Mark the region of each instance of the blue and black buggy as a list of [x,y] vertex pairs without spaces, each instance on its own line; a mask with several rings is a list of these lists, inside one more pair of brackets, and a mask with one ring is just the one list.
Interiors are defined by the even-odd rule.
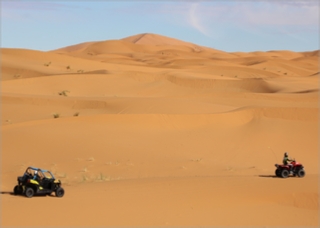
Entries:
[[56,180],[54,176],[50,171],[33,167],[28,167],[25,172],[23,176],[19,176],[17,179],[18,183],[19,184],[14,187],[14,194],[17,195],[24,195],[29,198],[30,198],[35,195],[50,195],[54,192],[56,197],[63,197],[64,195],[64,189],[60,186],[62,185],[60,180]]

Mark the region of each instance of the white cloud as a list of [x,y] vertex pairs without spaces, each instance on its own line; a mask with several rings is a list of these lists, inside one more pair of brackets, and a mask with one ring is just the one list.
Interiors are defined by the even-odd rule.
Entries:
[[285,1],[269,1],[261,0],[259,1],[228,1],[224,2],[220,1],[189,3],[188,18],[188,24],[203,34],[209,37],[213,37],[214,30],[217,26],[221,28],[226,27],[235,27],[253,31],[268,28],[277,33],[296,33],[309,31],[310,32],[319,32],[319,4],[317,0],[303,1],[295,1],[291,0]]
[[205,35],[207,35],[207,31],[203,24],[201,22],[201,18],[198,16],[197,11],[199,3],[194,3],[190,6],[189,13],[189,21],[192,27],[193,27],[200,32]]
[[188,13],[188,23],[195,29],[204,35],[211,38],[214,38],[212,28],[209,27],[207,21],[207,16],[205,15],[201,15],[202,13],[203,8],[201,7],[200,3],[192,3],[189,8]]

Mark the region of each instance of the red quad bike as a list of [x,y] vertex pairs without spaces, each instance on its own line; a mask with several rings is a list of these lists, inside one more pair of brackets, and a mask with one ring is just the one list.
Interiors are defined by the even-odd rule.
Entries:
[[291,174],[294,176],[303,177],[305,176],[305,172],[304,168],[302,164],[297,162],[294,159],[291,163],[292,165],[292,169],[290,172],[290,166],[288,165],[279,164],[275,164],[276,168],[275,173],[277,177],[287,178]]

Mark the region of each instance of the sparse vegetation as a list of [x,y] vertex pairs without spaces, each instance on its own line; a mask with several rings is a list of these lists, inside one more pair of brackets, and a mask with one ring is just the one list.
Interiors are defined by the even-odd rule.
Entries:
[[44,66],[48,66],[47,67],[51,65],[51,62],[47,62],[49,63],[45,63]]
[[62,96],[68,96],[67,93],[71,92],[67,90],[64,90],[58,93],[58,94]]
[[70,70],[71,68],[69,64],[66,68],[66,69]]
[[226,170],[229,171],[234,171],[234,169],[232,167],[228,166],[227,166]]
[[110,180],[110,177],[107,177],[102,173],[101,172],[97,178],[97,180],[101,181],[105,181]]
[[73,116],[77,117],[78,115],[79,117],[79,112],[76,112],[76,114],[75,112]]
[[88,180],[89,178],[87,176],[83,175],[82,178],[82,182],[84,182]]
[[53,116],[55,118],[59,118],[60,116],[60,114],[58,113],[54,113]]

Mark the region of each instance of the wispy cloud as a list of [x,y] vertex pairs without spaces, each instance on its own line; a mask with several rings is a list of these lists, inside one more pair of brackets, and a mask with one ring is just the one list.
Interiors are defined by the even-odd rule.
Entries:
[[199,16],[198,7],[199,7],[199,3],[192,3],[189,10],[189,21],[190,25],[201,33],[205,35],[210,37],[208,29],[201,20],[202,20],[201,16]]
[[292,32],[299,32],[299,28],[305,30],[307,26],[311,30],[318,30],[319,26],[319,5],[317,0],[303,1],[289,1],[231,1],[223,2],[219,1],[207,2],[199,2],[190,4],[188,14],[188,21],[189,25],[206,36],[211,36],[216,25],[224,25],[240,27],[253,30],[260,29],[265,26],[274,28],[280,30],[292,30]]

